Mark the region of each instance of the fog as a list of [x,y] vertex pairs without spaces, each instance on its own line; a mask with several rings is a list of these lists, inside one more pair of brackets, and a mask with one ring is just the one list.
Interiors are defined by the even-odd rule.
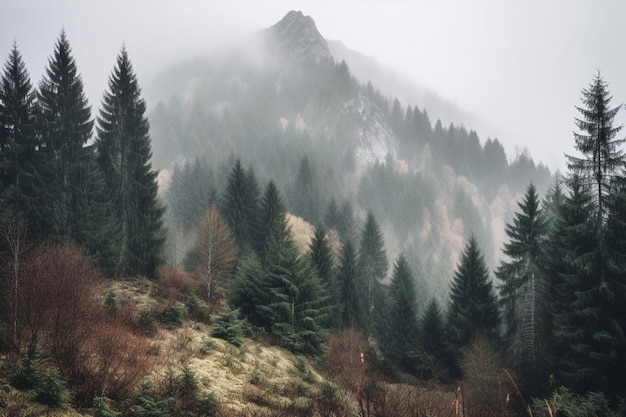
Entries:
[[[626,56],[623,52],[623,18],[626,14],[626,3],[616,0],[594,2],[579,0],[504,2],[495,0],[453,1],[393,1],[369,0],[256,2],[251,0],[227,2],[198,0],[177,2],[143,0],[88,2],[77,0],[50,2],[27,0],[3,0],[0,18],[0,56],[4,62],[15,40],[28,66],[32,81],[38,83],[61,28],[67,33],[92,106],[97,109],[120,47],[125,44],[145,91],[158,71],[182,60],[204,54],[251,31],[268,27],[280,20],[290,9],[300,10],[314,19],[321,34],[328,39],[340,40],[348,47],[373,57],[484,120],[478,132],[482,140],[497,136],[505,145],[511,158],[517,150],[527,148],[535,159],[564,171],[564,152],[572,153],[575,107],[580,104],[580,90],[588,85],[596,71],[600,70],[614,97],[613,106],[626,102]],[[626,120],[626,111],[622,111],[619,122]]]

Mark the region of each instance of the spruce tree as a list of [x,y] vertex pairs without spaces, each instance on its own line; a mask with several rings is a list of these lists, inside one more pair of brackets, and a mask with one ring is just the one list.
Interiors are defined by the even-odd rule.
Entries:
[[395,264],[389,290],[389,311],[385,339],[380,342],[384,352],[390,359],[397,361],[408,371],[415,372],[419,370],[423,364],[419,339],[419,327],[417,301],[417,297],[414,278],[405,255],[400,255]]
[[340,329],[354,329],[358,331],[367,332],[368,328],[364,312],[364,301],[362,297],[363,284],[361,275],[358,270],[358,256],[351,241],[348,241],[343,244],[340,265],[337,273],[337,277],[339,289],[339,304],[338,308]]
[[[336,276],[332,250],[328,241],[325,229],[319,225],[315,227],[314,233],[309,246],[311,261],[313,266],[322,285],[329,295],[328,305],[331,311],[331,315],[336,311],[339,300],[339,288]],[[334,315],[329,320],[330,327],[337,327],[337,321]]]
[[585,187],[591,188],[595,205],[596,227],[596,233],[602,243],[602,234],[607,220],[607,200],[612,193],[616,178],[621,174],[626,164],[624,151],[620,147],[626,139],[615,139],[624,125],[614,127],[613,122],[622,105],[612,108],[610,104],[612,97],[608,89],[608,84],[597,72],[589,88],[582,90],[582,107],[576,107],[582,117],[575,119],[576,126],[580,129],[581,133],[574,133],[575,147],[582,155],[581,157],[567,155],[569,168],[571,172],[582,180]]
[[388,266],[387,254],[384,245],[383,235],[373,213],[370,211],[367,215],[366,221],[362,231],[361,236],[359,255],[359,270],[363,275],[365,282],[364,295],[366,302],[366,313],[369,317],[377,307],[375,301],[376,299],[380,300],[381,294],[381,282],[385,279]]
[[532,183],[528,186],[522,201],[518,204],[519,210],[515,215],[511,223],[507,224],[505,231],[509,239],[504,245],[503,253],[508,257],[509,261],[503,261],[496,272],[496,276],[501,282],[499,289],[504,312],[505,336],[514,361],[517,365],[518,373],[523,375],[527,383],[537,384],[538,378],[547,377],[544,373],[549,371],[546,366],[549,360],[548,341],[550,329],[549,296],[551,289],[542,265],[543,254],[542,247],[547,231],[547,225],[540,207],[539,198],[535,187]]
[[322,353],[328,321],[328,297],[321,284],[308,256],[300,255],[291,237],[291,233],[286,221],[285,212],[278,212],[267,240],[263,262],[264,270],[262,286],[265,293],[265,303],[257,307],[261,321],[291,349],[315,354]]
[[282,197],[275,182],[271,180],[268,182],[261,200],[259,221],[258,228],[258,235],[255,244],[255,249],[260,257],[264,256],[265,249],[268,239],[274,228],[285,226],[280,223],[284,221],[286,210]]
[[448,350],[444,317],[438,302],[433,298],[429,303],[420,321],[420,345],[430,362],[428,365],[434,377],[442,376],[446,373],[446,369],[450,366],[450,359],[448,354]]
[[0,178],[1,206],[4,216],[11,218],[19,218],[26,222],[33,236],[42,229],[42,225],[45,207],[41,205],[41,186],[39,172],[41,161],[38,150],[39,142],[35,128],[35,93],[26,67],[15,42],[3,69],[0,81]]
[[126,49],[122,48],[108,82],[108,90],[104,94],[102,105],[98,119],[97,140],[98,162],[104,174],[109,195],[115,210],[114,215],[120,232],[119,245],[116,252],[115,267],[116,275],[133,275],[142,274],[153,278],[157,267],[161,262],[161,253],[164,242],[163,219],[164,210],[158,200],[157,172],[151,168],[151,147],[148,121],[145,115],[146,105],[141,95],[141,90]]
[[251,247],[253,246],[258,210],[258,186],[252,168],[247,173],[241,162],[238,158],[234,164],[228,177],[225,191],[222,199],[221,210],[229,225],[233,231],[235,238],[240,248]]
[[49,179],[45,191],[48,206],[51,210],[49,235],[56,240],[63,240],[75,238],[77,233],[76,224],[80,216],[79,204],[81,200],[80,194],[84,189],[85,158],[89,158],[90,148],[85,147],[92,134],[93,124],[91,117],[91,109],[84,94],[82,80],[78,72],[66,34],[62,31],[55,45],[53,54],[49,59],[47,68],[39,86],[38,101],[39,130],[42,142],[41,149],[47,165],[44,175]]
[[62,30],[58,39],[44,76],[40,82],[37,99],[37,127],[41,138],[40,151],[42,162],[39,173],[45,180],[42,189],[42,198],[47,208],[47,224],[42,225],[42,234],[47,238],[58,241],[72,241],[86,246],[89,252],[94,255],[102,266],[109,267],[113,243],[116,239],[116,229],[111,216],[110,202],[106,195],[103,175],[97,165],[94,145],[87,145],[93,130],[91,110],[83,90],[83,84],[75,63],[67,37]]
[[468,240],[462,254],[451,284],[450,295],[450,304],[448,314],[448,325],[451,341],[456,349],[463,350],[478,336],[482,336],[492,339],[496,339],[499,322],[497,302],[484,258],[478,247],[478,243],[472,234]]
[[555,280],[556,288],[556,297],[553,311],[558,359],[559,375],[568,386],[581,391],[586,391],[592,373],[603,372],[590,362],[589,354],[590,348],[589,344],[594,331],[594,326],[597,322],[594,318],[598,312],[595,308],[587,308],[588,297],[592,296],[598,275],[598,259],[595,255],[598,242],[595,232],[595,223],[593,197],[575,174],[569,181],[570,195],[566,197],[560,211],[561,221],[556,237],[563,249],[561,262],[555,266],[558,275]]
[[299,167],[294,179],[291,192],[289,197],[290,205],[293,209],[293,213],[298,216],[311,223],[315,223],[319,221],[320,216],[321,198],[318,181],[314,167],[309,158],[305,155],[300,161]]

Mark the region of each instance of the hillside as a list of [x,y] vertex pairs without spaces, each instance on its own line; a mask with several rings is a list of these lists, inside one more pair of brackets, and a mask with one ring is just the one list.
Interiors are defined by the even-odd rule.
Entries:
[[[472,233],[478,237],[490,267],[495,267],[504,238],[504,226],[526,186],[532,181],[542,193],[553,181],[549,170],[525,153],[508,157],[497,138],[480,139],[477,132],[457,122],[445,125],[438,119],[431,119],[430,99],[422,95],[423,102],[405,104],[366,80],[364,57],[339,51],[336,43],[326,41],[316,28],[313,19],[298,12],[290,12],[276,25],[252,34],[241,45],[230,45],[212,55],[175,66],[161,75],[148,95],[156,102],[150,115],[154,165],[161,168],[162,192],[168,207],[170,231],[180,246],[188,229],[175,232],[178,225],[190,219],[188,213],[183,220],[175,207],[186,193],[183,177],[172,178],[199,159],[215,195],[223,194],[226,173],[236,157],[252,169],[261,185],[272,178],[277,184],[290,211],[312,224],[323,224],[330,228],[325,219],[333,204],[350,206],[354,217],[354,231],[356,235],[368,211],[372,211],[383,226],[386,242],[392,259],[402,252],[409,257],[424,293],[444,297],[464,239]],[[296,182],[305,158],[309,166],[309,176],[304,184]],[[371,80],[390,80],[394,77],[380,69],[373,72]],[[446,115],[451,118],[456,112],[439,102],[435,115],[447,107]],[[353,74],[349,61],[360,67],[358,80]],[[173,181],[180,189],[169,193],[164,189]],[[176,264],[176,256],[170,254],[170,261]],[[334,53],[345,59],[338,61]]]

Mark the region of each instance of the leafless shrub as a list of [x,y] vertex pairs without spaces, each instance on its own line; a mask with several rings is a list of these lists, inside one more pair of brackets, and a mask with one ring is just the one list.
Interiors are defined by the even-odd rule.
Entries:
[[496,416],[500,417],[513,415],[507,400],[513,391],[509,385],[509,380],[504,373],[502,359],[490,342],[483,338],[477,338],[470,346],[463,358],[461,364],[464,377],[464,381],[460,388],[462,396],[462,403],[466,417],[481,417]]
[[196,280],[186,272],[178,268],[164,267],[159,270],[158,287],[158,292],[161,297],[170,301],[177,301],[183,303],[193,294],[198,290],[198,284]]

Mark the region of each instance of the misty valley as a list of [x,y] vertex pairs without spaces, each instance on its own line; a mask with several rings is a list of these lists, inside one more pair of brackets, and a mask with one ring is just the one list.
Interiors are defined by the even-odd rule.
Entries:
[[196,59],[173,62],[145,87],[132,66],[132,50],[119,49],[100,103],[89,103],[71,45],[71,35],[61,30],[38,83],[32,78],[15,41],[0,74],[0,416],[364,416],[618,416],[626,414],[626,163],[622,126],[614,123],[624,106],[613,104],[608,82],[598,70],[581,89],[572,126],[572,151],[564,149],[567,172],[553,172],[523,149],[509,156],[499,138],[484,137],[462,121],[457,107],[426,92],[406,95],[423,101],[409,102],[395,94],[394,77],[368,57],[322,37],[311,17],[292,10],[276,23]]

